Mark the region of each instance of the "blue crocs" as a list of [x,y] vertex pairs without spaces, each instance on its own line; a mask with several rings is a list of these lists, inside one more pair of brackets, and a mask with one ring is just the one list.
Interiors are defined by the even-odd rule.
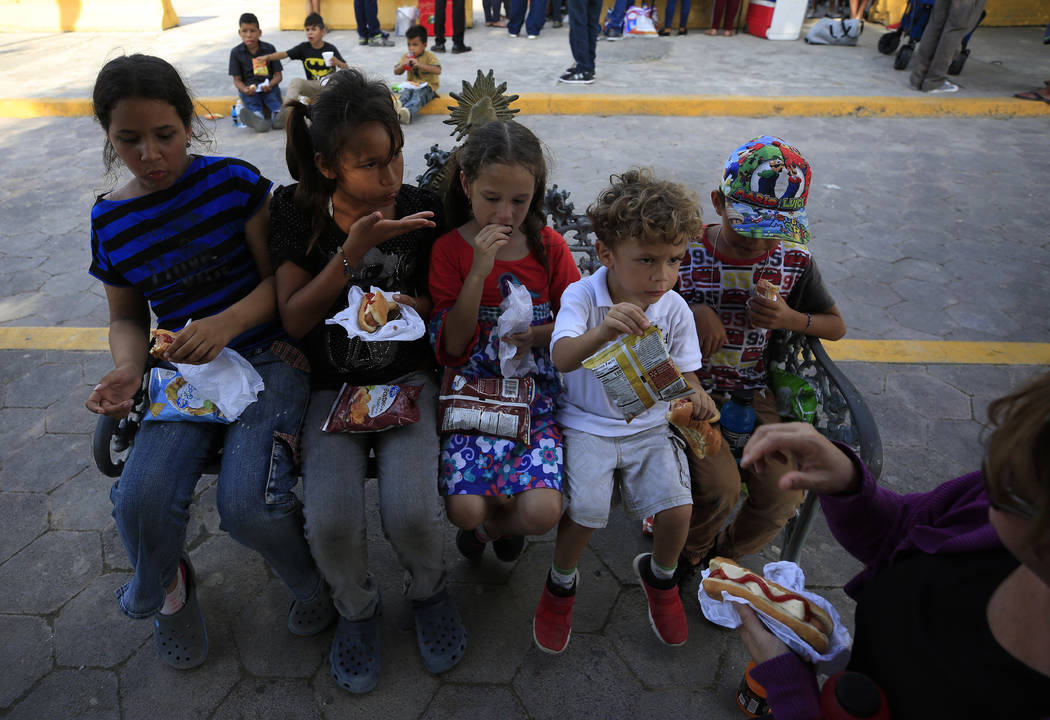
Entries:
[[376,687],[378,681],[380,666],[380,644],[379,633],[381,612],[378,606],[372,617],[361,621],[351,621],[341,616],[333,638],[330,655],[330,671],[332,676],[341,687],[351,693],[360,694],[368,693]]
[[172,615],[155,615],[154,634],[158,654],[163,661],[176,669],[185,670],[200,666],[205,660],[208,653],[208,637],[204,619],[197,597],[197,585],[194,571],[188,557],[183,556],[180,562],[185,572],[186,600],[183,606]]
[[461,660],[466,648],[466,633],[459,613],[446,588],[431,597],[421,601],[412,600],[418,644],[423,662],[429,672],[437,674],[449,670]]
[[327,629],[338,617],[338,613],[334,606],[328,585],[321,581],[313,599],[307,601],[295,600],[290,607],[287,622],[287,626],[290,632],[298,636],[313,636]]

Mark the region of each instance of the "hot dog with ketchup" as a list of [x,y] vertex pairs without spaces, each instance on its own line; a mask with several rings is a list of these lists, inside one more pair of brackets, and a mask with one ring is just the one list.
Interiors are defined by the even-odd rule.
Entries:
[[397,303],[389,302],[382,293],[373,293],[369,292],[364,295],[358,311],[358,322],[361,329],[367,332],[376,332],[381,326],[385,325],[394,313],[394,309],[399,309]]
[[724,557],[716,557],[710,561],[710,575],[702,581],[702,586],[707,595],[721,601],[723,591],[746,600],[759,610],[788,627],[820,654],[826,653],[829,643],[829,639],[833,629],[833,622],[826,612],[808,599],[777,584]]

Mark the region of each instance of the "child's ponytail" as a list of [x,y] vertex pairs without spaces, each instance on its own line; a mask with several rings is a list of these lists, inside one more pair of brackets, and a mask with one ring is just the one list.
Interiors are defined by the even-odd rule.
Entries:
[[463,145],[454,152],[448,163],[448,189],[445,200],[448,223],[455,228],[471,220],[470,204],[458,176],[461,171],[469,182],[475,180],[484,166],[491,164],[518,165],[530,172],[535,180],[533,195],[521,229],[526,237],[529,250],[548,272],[549,264],[541,233],[546,224],[544,205],[546,189],[547,161],[543,147],[538,138],[529,130],[516,122],[496,120],[472,131]]
[[311,234],[307,246],[307,253],[313,249],[329,218],[329,201],[338,184],[338,178],[327,178],[316,165],[318,155],[325,166],[338,174],[340,154],[346,144],[353,142],[356,129],[367,123],[378,122],[390,138],[390,160],[401,151],[404,140],[389,88],[382,81],[370,80],[356,69],[339,70],[328,76],[320,94],[308,106],[295,100],[289,102],[290,111],[286,123],[286,161],[290,175],[299,182],[295,194],[296,204],[311,218]]

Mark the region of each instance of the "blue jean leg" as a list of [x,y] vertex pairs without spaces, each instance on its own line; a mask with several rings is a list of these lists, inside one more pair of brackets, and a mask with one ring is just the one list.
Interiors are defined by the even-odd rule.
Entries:
[[431,86],[428,85],[418,89],[408,88],[401,91],[400,98],[402,106],[409,110],[411,117],[416,117],[422,107],[423,107],[436,97],[436,94]]
[[117,592],[122,611],[137,619],[154,615],[164,602],[165,587],[174,577],[184,541],[193,491],[207,461],[226,439],[217,492],[221,524],[236,540],[259,552],[270,563],[299,599],[312,599],[320,586],[320,577],[303,537],[301,509],[291,490],[297,480],[292,473],[290,447],[275,438],[275,432],[296,436],[304,409],[308,383],[307,375],[286,365],[268,351],[248,357],[268,387],[237,421],[230,425],[183,422],[144,422],[121,476],[111,490],[114,520],[136,575]]
[[[677,0],[667,0],[665,12],[664,27],[671,28],[674,23],[674,16]],[[679,28],[686,28],[688,18],[691,8],[691,0],[681,0],[681,15],[679,24]]]
[[508,21],[508,34],[519,34],[523,21],[528,35],[538,35],[542,29],[546,15],[546,0],[512,0],[510,13]]
[[570,48],[577,68],[581,71],[594,71],[595,67],[597,39],[602,5],[601,0],[569,0],[568,4],[569,20],[570,24],[569,37]]
[[294,460],[297,451],[298,439],[309,395],[309,380],[307,374],[290,366],[269,350],[248,358],[262,378],[266,388],[226,431],[222,462],[218,477],[217,500],[221,528],[242,544],[256,551],[266,560],[299,600],[312,600],[321,585],[319,573],[304,536],[302,505],[293,490],[298,481]]
[[378,18],[378,4],[377,0],[354,0],[354,9],[358,35],[363,38],[369,38],[381,33]]
[[627,0],[616,0],[612,8],[612,13],[608,20],[608,27],[619,30],[622,32],[627,4]]
[[263,108],[269,109],[272,115],[277,113],[281,108],[282,101],[279,87],[269,92],[258,92],[253,95],[248,95],[239,91],[240,99],[245,108],[250,110],[261,117],[265,117]]

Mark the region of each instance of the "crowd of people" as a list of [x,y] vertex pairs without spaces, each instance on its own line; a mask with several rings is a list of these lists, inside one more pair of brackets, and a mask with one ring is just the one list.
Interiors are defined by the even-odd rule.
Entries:
[[[147,368],[151,315],[175,337],[161,359],[173,364],[206,365],[228,348],[241,355],[264,380],[261,394],[233,422],[144,421],[111,496],[117,528],[135,574],[117,593],[125,615],[152,619],[158,653],[172,668],[193,668],[207,660],[208,634],[192,564],[183,547],[194,486],[220,446],[217,504],[223,530],[262,556],[290,589],[289,632],[308,637],[335,627],[329,658],[331,676],[350,693],[368,693],[379,682],[381,595],[369,568],[364,487],[374,460],[383,530],[402,566],[423,665],[434,674],[453,668],[467,652],[467,627],[448,589],[442,538],[446,521],[455,525],[457,550],[469,560],[491,550],[504,563],[518,559],[528,537],[558,529],[550,567],[537,581],[532,636],[541,651],[560,654],[569,644],[582,552],[618,502],[632,518],[653,518],[653,548],[632,561],[656,640],[671,647],[688,641],[688,625],[680,593],[696,594],[695,572],[716,556],[740,557],[760,550],[781,530],[806,491],[817,492],[837,538],[868,567],[846,590],[859,601],[853,665],[883,687],[897,717],[936,716],[943,693],[930,697],[918,679],[962,691],[979,679],[966,651],[972,644],[993,659],[995,699],[1012,698],[1010,718],[1041,717],[1050,693],[1050,375],[993,405],[986,467],[923,496],[901,497],[878,486],[851,450],[828,443],[808,425],[781,422],[764,359],[771,331],[783,329],[833,340],[847,329],[810,251],[806,210],[813,173],[801,149],[772,134],[750,139],[730,152],[709,195],[716,222],[704,224],[697,194],[648,170],[610,168],[610,182],[587,208],[596,236],[597,272],[582,278],[564,238],[546,225],[547,158],[540,138],[518,122],[497,121],[473,130],[450,158],[444,195],[403,183],[402,127],[437,88],[441,68],[423,28],[412,28],[395,71],[414,83],[396,99],[387,84],[347,66],[315,11],[305,19],[306,41],[283,52],[262,41],[257,18],[244,14],[229,65],[250,128],[284,130],[291,185],[276,188],[248,160],[191,153],[198,136],[193,101],[177,71],[161,58],[137,54],[109,60],[96,79],[93,96],[108,168],[123,163],[128,182],[98,197],[91,211],[91,268],[107,293],[113,366],[86,400],[89,411],[116,417],[128,415]],[[759,423],[739,462],[724,448],[705,457],[671,430],[663,401],[628,419],[584,360],[624,335],[646,336],[654,325],[686,385],[692,419],[711,422],[733,391],[751,392]],[[814,672],[744,610],[742,634],[778,718],[820,718]],[[520,379],[504,376],[502,357],[529,361],[526,433],[476,420],[448,426],[446,400],[466,383],[485,381],[495,397],[517,396]],[[380,292],[425,323],[426,333],[412,340],[370,339],[325,320],[350,310],[352,290]],[[416,420],[387,429],[324,430],[349,388],[414,396]],[[962,585],[975,587],[970,603],[919,636],[909,635],[929,614],[918,602],[890,603],[902,586],[942,599]],[[520,332],[501,334],[497,325],[509,297],[522,287],[531,301],[531,322]],[[282,96],[280,60],[301,60],[306,76]],[[775,287],[773,295],[755,294],[760,280]],[[596,29],[585,22],[591,55]],[[749,491],[734,517],[743,480]]]

